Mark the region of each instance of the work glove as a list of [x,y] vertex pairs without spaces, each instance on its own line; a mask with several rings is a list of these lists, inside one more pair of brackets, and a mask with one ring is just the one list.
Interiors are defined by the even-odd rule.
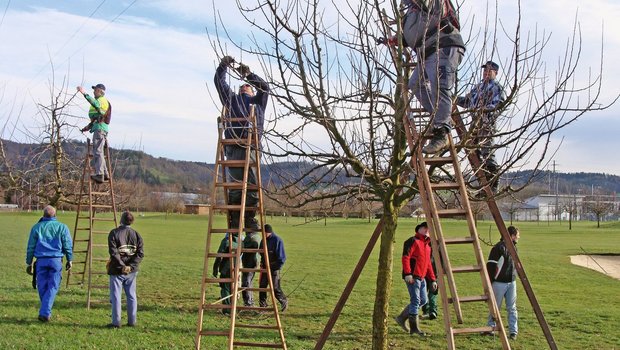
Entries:
[[33,267],[32,265],[28,265],[26,268],[26,273],[29,275],[33,275]]
[[239,66],[237,70],[242,77],[244,78],[248,76],[251,72],[249,66],[248,66],[244,64],[239,64]]
[[132,270],[131,266],[123,266],[122,269],[122,273],[125,275],[130,274]]
[[235,60],[232,56],[228,56],[228,55],[222,58],[220,64],[228,66],[235,62]]
[[414,279],[412,275],[406,275],[405,278],[405,282],[408,284],[412,284],[414,283]]
[[69,271],[72,267],[72,261],[67,261],[66,266],[66,271]]
[[436,281],[432,281],[431,287],[433,292],[436,292],[438,288],[438,285]]

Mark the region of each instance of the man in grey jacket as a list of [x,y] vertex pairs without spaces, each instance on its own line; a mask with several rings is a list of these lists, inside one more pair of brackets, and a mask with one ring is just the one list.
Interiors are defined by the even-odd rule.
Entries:
[[110,328],[119,328],[121,323],[121,288],[124,290],[127,301],[128,326],[132,327],[136,325],[137,309],[136,280],[138,269],[144,255],[142,237],[130,226],[134,221],[134,217],[129,211],[125,211],[121,217],[121,225],[117,228],[111,231],[108,237],[108,245],[110,257],[108,272],[110,279],[110,301],[112,305],[112,323],[107,326]]

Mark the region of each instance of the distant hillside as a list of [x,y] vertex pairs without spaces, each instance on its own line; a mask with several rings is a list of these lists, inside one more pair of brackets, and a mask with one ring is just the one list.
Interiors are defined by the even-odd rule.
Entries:
[[[120,179],[140,181],[153,187],[171,185],[177,187],[184,192],[201,192],[209,189],[211,184],[214,165],[203,162],[179,161],[161,157],[154,157],[141,151],[111,149],[115,178]],[[597,173],[559,173],[541,172],[536,179],[537,186],[542,189],[548,189],[551,180],[551,189],[554,193],[557,180],[559,193],[576,193],[580,190],[583,194],[590,193],[593,187],[597,192],[608,193],[620,193],[620,176]],[[286,174],[298,177],[306,173],[312,168],[312,164],[307,162],[281,162],[262,166],[261,170],[264,185],[270,184],[279,185],[286,180],[281,175]],[[41,145],[20,143],[3,140],[8,157],[18,166],[24,168],[47,161],[46,156],[34,157]],[[65,144],[65,152],[72,161],[81,164],[86,150],[86,143],[77,141],[72,141]],[[532,171],[520,171],[507,174],[505,178],[512,178],[517,184],[522,183],[531,175]],[[340,175],[337,182],[343,183],[352,180]],[[319,177],[320,173],[314,172]],[[310,182],[309,177],[305,182]]]

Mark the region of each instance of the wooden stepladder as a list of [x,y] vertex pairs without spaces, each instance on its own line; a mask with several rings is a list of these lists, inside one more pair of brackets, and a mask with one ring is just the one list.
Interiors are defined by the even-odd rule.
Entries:
[[[436,157],[427,156],[422,153],[422,147],[425,139],[423,130],[418,130],[429,122],[422,120],[413,120],[413,114],[409,113],[405,121],[405,125],[409,146],[412,153],[412,164],[415,170],[421,201],[429,226],[434,257],[438,273],[437,280],[444,314],[443,318],[447,337],[448,349],[456,349],[454,335],[461,334],[497,331],[504,350],[510,347],[495,300],[486,267],[486,261],[479,242],[473,215],[469,203],[467,190],[460,168],[458,155],[450,137],[448,156]],[[470,302],[483,302],[487,304],[489,313],[496,320],[496,327],[457,328],[453,326],[449,303],[453,306],[455,316],[459,324],[463,324],[463,314],[461,304]],[[459,296],[454,275],[460,273],[478,273],[482,284],[482,294],[470,296]],[[472,244],[476,262],[474,265],[452,266],[449,256],[447,246],[458,244]],[[441,218],[458,217],[466,217],[469,234],[463,237],[455,238],[445,238]],[[455,191],[459,199],[460,207],[454,208],[444,208],[438,203],[439,199],[437,192],[449,190]],[[447,180],[431,181],[429,167],[442,167],[447,165],[451,166],[454,174]],[[486,314],[480,318],[480,322],[486,322]]]
[[[201,337],[226,337],[226,348],[247,347],[256,348],[261,347],[287,349],[270,273],[264,226],[263,197],[260,170],[260,141],[255,121],[254,110],[251,111],[249,124],[246,118],[228,118],[225,110],[218,120],[218,138],[212,195],[212,206],[210,210],[203,271],[201,282],[201,295],[195,343],[195,349],[201,349]],[[246,306],[238,299],[242,291],[268,293],[271,303],[269,307]],[[217,278],[217,271],[209,271],[215,259],[228,259],[230,268],[230,278]],[[205,320],[205,310],[214,310],[229,313],[230,317],[226,328],[216,326],[222,321]],[[241,254],[258,254],[264,257],[264,267],[259,265],[254,268],[244,268],[241,264]],[[243,248],[242,236],[252,232],[261,232],[262,242],[258,249]],[[245,160],[227,160],[225,156],[225,148],[230,145],[241,146],[245,151]],[[244,228],[246,210],[256,211],[259,229]],[[245,123],[246,127],[240,128],[236,127],[237,133],[244,135],[239,138],[225,138],[224,131],[232,123]],[[240,277],[243,272],[255,272],[254,285],[241,289]],[[243,168],[243,181],[233,181],[228,175],[231,168]],[[241,190],[241,204],[230,204],[228,195],[230,190]],[[258,201],[255,207],[246,206],[246,196],[249,191],[257,191]],[[226,227],[219,227],[215,221],[217,211],[226,213],[227,221]],[[222,298],[219,293],[219,288],[222,283],[230,284],[230,296]],[[268,285],[265,289],[255,287],[260,279],[259,274],[267,274]],[[228,239],[228,252],[218,252],[218,245],[223,238]],[[234,212],[238,212],[238,224],[230,224]],[[254,174],[257,184],[248,184],[248,180]],[[215,345],[211,344],[211,348],[218,349],[224,347],[219,343]],[[267,318],[257,316],[258,312],[271,315]]]
[[73,240],[74,267],[69,272],[67,278],[67,286],[74,285],[87,286],[87,309],[90,309],[92,304],[105,304],[109,303],[108,293],[97,295],[100,299],[93,299],[94,289],[109,289],[109,283],[106,269],[106,263],[109,258],[107,239],[110,231],[118,226],[110,154],[107,140],[104,147],[105,160],[110,176],[102,183],[98,183],[91,178],[92,169],[90,163],[92,156],[93,146],[90,139],[88,139],[83,171],[80,186]]

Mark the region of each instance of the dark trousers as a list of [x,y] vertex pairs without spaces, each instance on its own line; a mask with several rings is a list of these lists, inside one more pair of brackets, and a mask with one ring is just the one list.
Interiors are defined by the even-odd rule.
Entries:
[[[275,297],[280,303],[280,304],[284,304],[287,300],[286,296],[282,290],[280,282],[281,278],[281,270],[272,270],[271,273],[272,280]],[[268,277],[266,273],[261,273],[260,278],[260,282],[259,284],[260,288],[268,288]],[[260,306],[267,306],[267,292],[259,292],[259,300]]]
[[[225,155],[227,160],[245,160],[246,156],[246,148],[238,145],[225,145]],[[228,179],[232,182],[243,182],[244,168],[242,167],[232,167],[228,169]],[[230,189],[228,195],[228,204],[235,205],[241,204],[242,190],[238,189]],[[248,190],[246,196],[246,201],[245,205],[248,207],[253,207],[257,205],[258,201],[258,193],[254,190]],[[255,224],[255,211],[251,210],[252,211],[245,210],[245,227],[259,228]],[[240,211],[230,211],[230,228],[239,228],[239,223]],[[254,169],[250,168],[249,170],[247,183],[254,185],[257,183]],[[253,154],[253,152],[250,152],[251,161],[255,161]]]
[[[242,288],[248,288],[252,287],[254,275],[255,275],[255,272],[243,272],[242,275]],[[245,307],[246,306],[253,306],[254,301],[253,296],[253,292],[245,290],[243,290],[242,293],[243,298]]]

